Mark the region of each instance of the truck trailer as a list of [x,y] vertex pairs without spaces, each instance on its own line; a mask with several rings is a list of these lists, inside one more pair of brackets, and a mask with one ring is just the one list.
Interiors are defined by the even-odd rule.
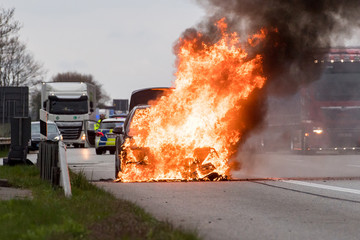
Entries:
[[259,146],[266,151],[287,149],[297,153],[312,153],[328,151],[337,152],[360,151],[360,48],[334,48],[326,50],[326,54],[320,54],[321,58],[314,57],[313,63],[320,67],[322,72],[319,79],[299,89],[297,93],[291,96],[283,97],[268,97],[268,111],[266,119],[266,129],[256,137]]
[[47,121],[54,121],[58,127],[62,135],[64,143],[68,145],[72,145],[75,147],[88,147],[89,143],[87,137],[88,123],[92,121],[96,122],[96,115],[95,111],[96,105],[96,90],[94,85],[83,82],[44,82],[42,85],[41,97],[42,109],[47,112]]

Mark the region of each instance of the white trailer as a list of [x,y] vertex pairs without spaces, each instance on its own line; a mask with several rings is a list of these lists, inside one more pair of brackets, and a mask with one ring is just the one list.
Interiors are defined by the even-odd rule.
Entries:
[[47,112],[47,121],[54,121],[57,125],[63,137],[64,144],[71,145],[75,147],[89,147],[89,142],[87,138],[87,127],[89,122],[96,121],[96,115],[95,111],[96,105],[96,90],[94,85],[83,82],[44,82],[42,84],[41,99],[42,109]]

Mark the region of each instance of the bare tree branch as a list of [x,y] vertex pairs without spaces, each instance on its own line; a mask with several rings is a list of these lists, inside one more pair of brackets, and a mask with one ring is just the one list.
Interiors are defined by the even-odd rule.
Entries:
[[0,8],[0,86],[26,86],[33,84],[42,80],[44,73],[40,64],[36,62],[31,54],[27,52],[26,45],[20,42],[18,33],[21,27],[18,21],[13,20],[15,9],[6,9]]

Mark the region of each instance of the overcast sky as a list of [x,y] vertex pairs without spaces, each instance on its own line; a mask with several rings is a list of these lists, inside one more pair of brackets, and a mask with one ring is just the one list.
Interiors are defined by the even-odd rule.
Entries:
[[[58,1],[51,0],[0,0],[0,6],[6,8],[15,8],[15,18],[23,25],[19,36],[33,55],[35,60],[42,64],[47,72],[45,80],[48,81],[57,74],[71,71],[75,71],[82,74],[91,74],[97,81],[101,83],[111,99],[128,98],[133,90],[148,87],[171,86],[174,79],[175,65],[175,56],[172,51],[173,44],[187,28],[195,26],[203,19],[205,12],[194,0],[65,0]],[[359,31],[355,35],[353,41],[346,42],[349,45],[359,45],[358,39]]]
[[84,74],[91,74],[96,80],[102,84],[104,89],[112,99],[128,98],[133,90],[147,87],[170,86],[175,79],[173,75],[176,70],[174,66],[175,57],[172,51],[172,46],[184,30],[199,23],[206,12],[192,0],[72,0],[1,0],[0,6],[4,8],[15,8],[15,18],[23,25],[19,36],[33,55],[35,60],[42,64],[47,73],[45,81],[49,81],[57,73],[72,71]]

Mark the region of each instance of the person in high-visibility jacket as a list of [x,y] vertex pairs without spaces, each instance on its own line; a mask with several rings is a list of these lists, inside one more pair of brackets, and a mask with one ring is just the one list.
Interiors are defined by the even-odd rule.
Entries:
[[94,126],[94,130],[98,130],[100,126],[100,122],[101,123],[104,118],[105,120],[105,115],[104,114],[100,114],[100,118]]

